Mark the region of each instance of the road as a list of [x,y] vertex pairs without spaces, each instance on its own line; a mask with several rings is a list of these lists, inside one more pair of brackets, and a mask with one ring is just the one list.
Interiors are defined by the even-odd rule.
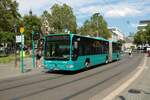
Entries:
[[59,73],[42,73],[31,76],[27,76],[12,78],[13,79],[0,80],[0,100],[86,100],[100,92],[110,87],[121,79],[122,79],[136,68],[140,63],[144,56],[141,54],[134,54],[133,57],[128,57],[128,55],[124,56],[120,61],[118,61],[104,65],[95,66],[95,67],[89,70],[77,72],[77,73],[70,74],[70,73],[65,74],[65,72]]

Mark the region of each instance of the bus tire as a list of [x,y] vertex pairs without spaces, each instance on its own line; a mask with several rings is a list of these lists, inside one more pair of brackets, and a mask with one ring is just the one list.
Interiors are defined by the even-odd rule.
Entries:
[[119,55],[117,55],[117,61],[119,61]]
[[88,68],[89,66],[89,62],[85,62],[85,68]]
[[109,63],[108,58],[107,56],[105,62],[106,64]]
[[85,68],[89,68],[90,66],[90,59],[88,57],[85,62]]

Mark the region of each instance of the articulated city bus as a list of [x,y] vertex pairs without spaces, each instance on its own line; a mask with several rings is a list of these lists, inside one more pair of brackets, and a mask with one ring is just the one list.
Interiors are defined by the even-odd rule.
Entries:
[[109,41],[103,38],[98,38],[82,36],[74,34],[53,34],[46,36],[44,42],[44,61],[43,61],[45,69],[50,71],[51,70],[60,70],[71,71],[75,71],[89,67],[93,66],[98,64],[107,63],[113,60],[117,60],[121,58],[120,57],[119,47],[117,43]]

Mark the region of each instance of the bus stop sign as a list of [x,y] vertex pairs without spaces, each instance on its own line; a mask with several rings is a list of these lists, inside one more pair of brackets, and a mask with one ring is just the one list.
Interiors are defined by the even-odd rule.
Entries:
[[24,27],[20,27],[20,33],[23,33],[24,31]]

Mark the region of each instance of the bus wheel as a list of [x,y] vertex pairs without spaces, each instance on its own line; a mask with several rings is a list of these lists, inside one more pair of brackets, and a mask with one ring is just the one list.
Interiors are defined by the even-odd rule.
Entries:
[[105,63],[107,64],[109,61],[108,62],[108,57],[106,57]]
[[108,62],[108,57],[105,61],[106,65]]
[[85,62],[85,68],[86,68],[90,67],[90,63],[89,62]]
[[85,62],[85,68],[91,67],[90,66],[90,59],[88,57]]
[[117,55],[117,61],[119,61],[119,55]]

